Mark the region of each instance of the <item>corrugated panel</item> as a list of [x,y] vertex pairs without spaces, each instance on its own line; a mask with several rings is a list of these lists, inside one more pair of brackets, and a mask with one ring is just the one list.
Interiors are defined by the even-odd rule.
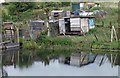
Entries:
[[71,31],[80,31],[80,18],[70,18],[70,23]]
[[80,27],[80,18],[70,18],[70,23],[71,27]]
[[80,27],[71,27],[71,31],[80,31]]

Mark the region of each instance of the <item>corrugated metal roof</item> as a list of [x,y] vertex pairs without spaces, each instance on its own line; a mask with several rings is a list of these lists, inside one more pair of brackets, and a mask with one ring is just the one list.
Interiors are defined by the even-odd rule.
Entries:
[[49,20],[50,23],[54,22],[58,22],[58,20]]
[[71,16],[73,17],[69,17],[72,18],[96,18],[93,16]]
[[53,13],[58,12],[63,12],[65,10],[54,10],[50,12],[55,12]]

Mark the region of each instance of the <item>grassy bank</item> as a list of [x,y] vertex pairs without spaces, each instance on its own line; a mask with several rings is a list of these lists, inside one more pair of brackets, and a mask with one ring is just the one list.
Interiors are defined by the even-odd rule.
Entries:
[[[55,49],[57,50],[62,49],[70,50],[74,49],[78,50],[76,49],[83,50],[90,50],[95,49],[108,50],[106,51],[110,50],[108,51],[113,50],[113,51],[116,50],[120,50],[120,41],[107,42],[101,41],[96,41],[93,35],[92,37],[91,35],[91,38],[89,38],[90,36],[61,36],[53,37],[49,37],[45,35],[40,35],[38,39],[34,41],[35,40],[29,39],[24,39],[20,40],[23,42],[23,48],[26,49],[47,49],[45,48],[50,49],[56,50]],[[91,39],[92,38],[94,39]]]

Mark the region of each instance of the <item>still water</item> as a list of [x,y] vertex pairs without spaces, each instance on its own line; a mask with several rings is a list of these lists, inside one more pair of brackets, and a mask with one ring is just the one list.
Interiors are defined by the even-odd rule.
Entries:
[[4,51],[2,55],[2,69],[6,72],[8,76],[118,76],[118,68],[120,64],[119,62],[120,58],[120,55],[116,53],[113,54],[109,53],[103,53],[95,52],[97,53],[89,52],[80,52],[82,51],[75,52],[74,50],[72,51],[56,51],[56,52],[52,50],[43,50],[37,51],[19,50],[15,49],[17,50],[12,50]]

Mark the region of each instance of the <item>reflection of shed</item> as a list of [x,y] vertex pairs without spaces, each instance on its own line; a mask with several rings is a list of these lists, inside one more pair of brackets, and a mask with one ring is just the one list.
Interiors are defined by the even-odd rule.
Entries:
[[59,24],[60,34],[67,34],[65,35],[70,34],[80,34],[78,35],[83,34],[84,34],[90,31],[88,30],[95,27],[95,22],[94,17],[90,16],[78,16],[76,17],[69,17],[71,18],[66,17],[62,19],[59,20]]
[[70,65],[79,66],[80,66],[81,61],[80,58],[81,60],[80,54],[72,54],[70,58]]
[[[62,56],[59,58],[59,62],[62,63],[67,64],[68,63],[69,65],[76,66],[82,66],[87,65],[94,62],[96,57],[96,55],[84,53],[82,52],[80,53],[75,53],[70,56],[71,57],[66,57]],[[71,59],[68,59],[69,58]],[[66,62],[67,60],[67,63]]]
[[31,31],[30,36],[34,39],[36,39],[41,31],[45,30],[46,27],[45,26],[44,21],[41,21],[37,20],[35,21],[31,21],[30,24],[30,29]]
[[75,54],[71,55],[70,65],[79,66],[83,66],[94,62],[95,55],[83,53],[82,52],[79,54]]

